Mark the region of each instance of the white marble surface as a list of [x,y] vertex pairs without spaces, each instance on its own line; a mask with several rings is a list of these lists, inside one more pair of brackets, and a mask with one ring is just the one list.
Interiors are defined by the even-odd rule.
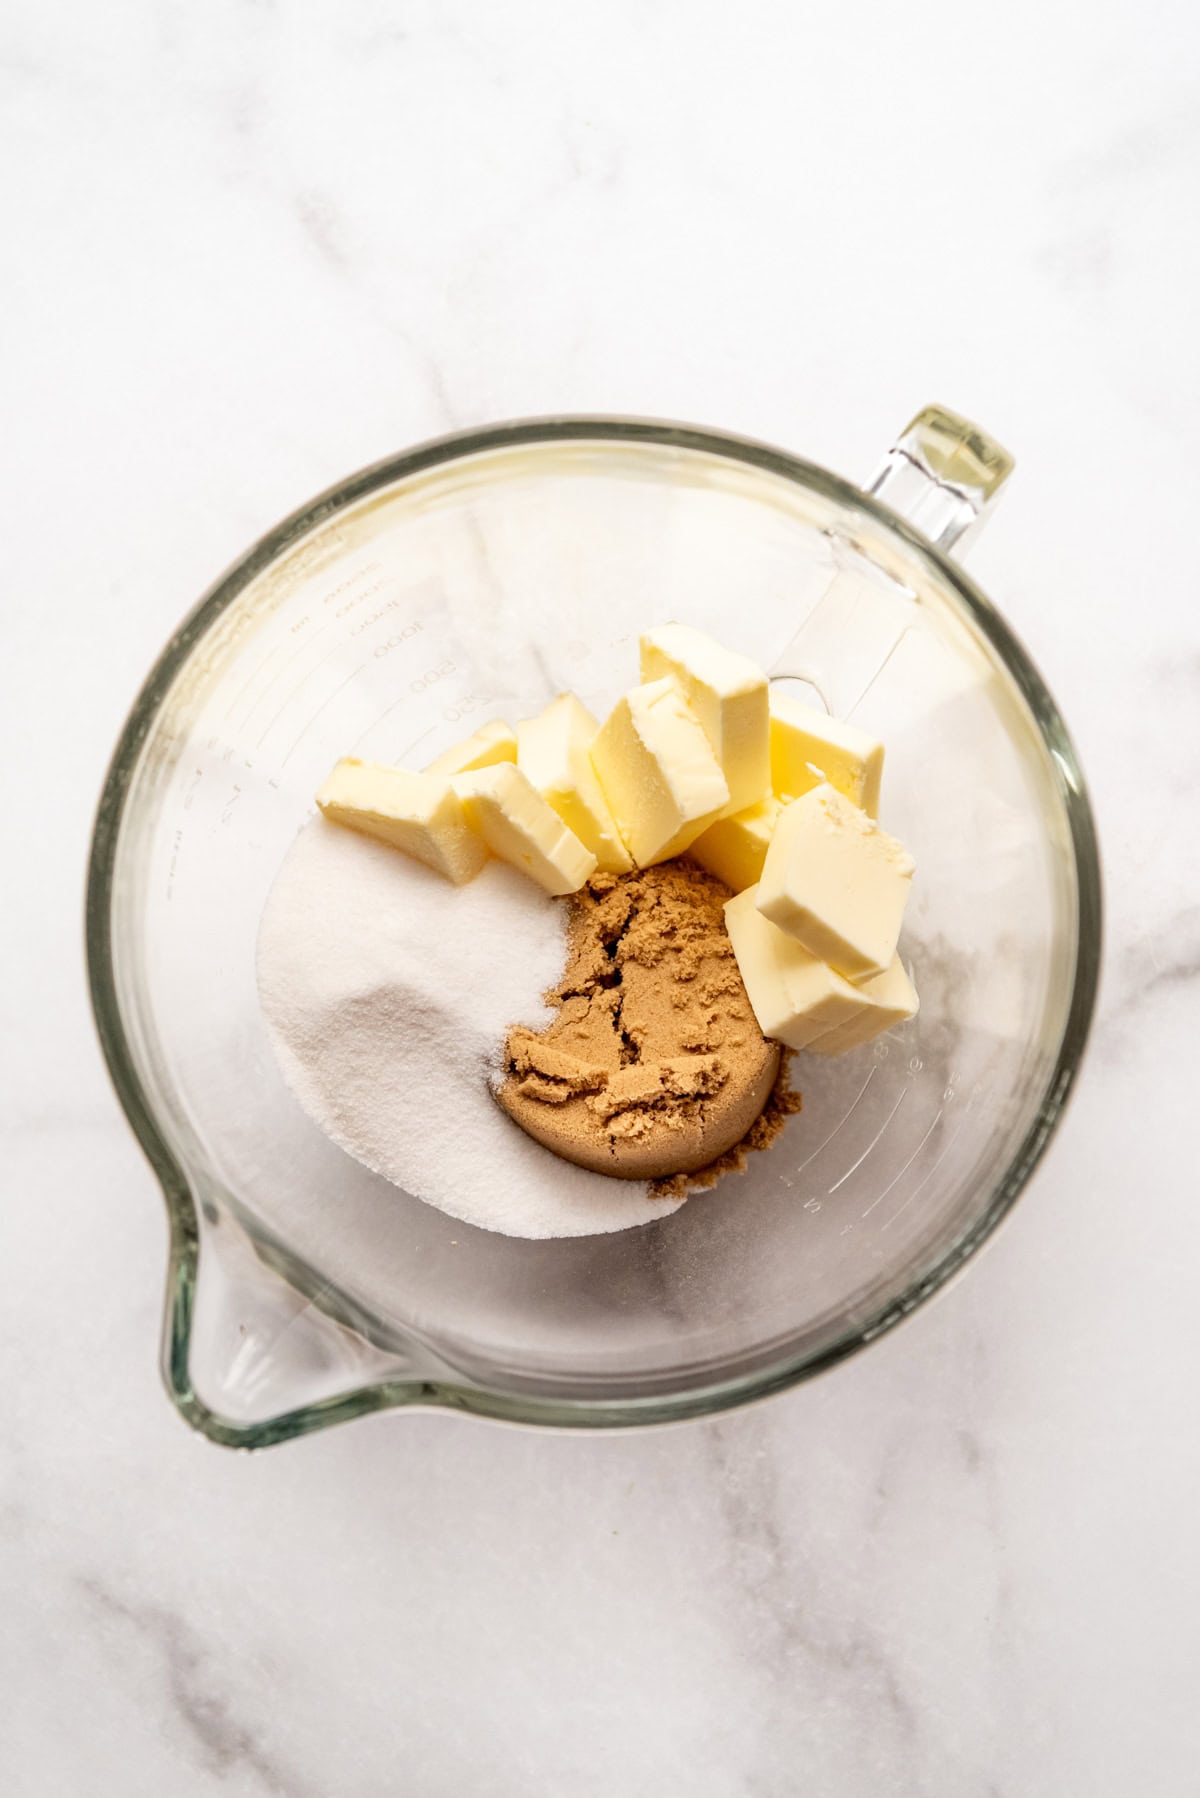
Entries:
[[[0,20],[3,345],[5,913],[0,1339],[0,1789],[10,1798],[49,1794],[627,1798],[1181,1797],[1199,1790],[1200,1582],[1195,1051],[1200,1000],[1200,661],[1194,521],[1200,400],[1200,27],[1193,7],[1110,0],[984,8],[685,4],[410,4],[13,5]],[[776,439],[851,475],[866,473],[900,422],[932,396],[977,414],[1019,453],[1019,477],[972,563],[1031,646],[1077,731],[1107,851],[1110,932],[1102,1013],[1083,1087],[1048,1161],[999,1239],[953,1290],[873,1350],[808,1389],[727,1420],[633,1438],[550,1438],[431,1416],[380,1419],[254,1458],[221,1453],[185,1431],[160,1391],[155,1361],[165,1230],[154,1184],[112,1102],[84,1004],[79,921],[84,847],[103,762],[140,675],[192,598],[262,527],[342,473],[429,433],[507,415],[584,408],[680,416]]]

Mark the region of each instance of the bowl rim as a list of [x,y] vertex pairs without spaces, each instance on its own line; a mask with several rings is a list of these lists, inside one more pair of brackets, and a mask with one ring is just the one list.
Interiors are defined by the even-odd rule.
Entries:
[[[114,748],[98,803],[89,853],[85,909],[85,941],[90,997],[100,1043],[119,1102],[159,1181],[168,1213],[169,1239],[161,1363],[168,1394],[186,1421],[217,1444],[261,1448],[376,1411],[422,1405],[529,1424],[575,1428],[626,1428],[711,1414],[783,1391],[836,1365],[890,1330],[953,1280],[1009,1213],[1047,1148],[1078,1077],[1096,1004],[1102,950],[1102,886],[1096,825],[1079,759],[1057,705],[1023,644],[964,570],[882,502],[829,471],[770,444],[705,426],[622,415],[562,414],[505,421],[436,437],[369,465],[323,491],[259,538],[216,579],[173,633],[142,685]],[[204,635],[255,577],[319,524],[370,494],[427,470],[515,446],[575,442],[648,445],[706,453],[781,477],[879,523],[931,566],[1013,679],[1046,744],[1068,824],[1078,898],[1075,965],[1061,1043],[1037,1111],[979,1220],[911,1287],[819,1350],[792,1353],[762,1367],[686,1391],[611,1399],[515,1394],[453,1382],[381,1380],[247,1424],[224,1416],[209,1406],[192,1385],[190,1350],[201,1259],[199,1218],[186,1173],[167,1144],[134,1063],[116,995],[111,927],[116,856],[128,792],[140,752],[175,676]]]

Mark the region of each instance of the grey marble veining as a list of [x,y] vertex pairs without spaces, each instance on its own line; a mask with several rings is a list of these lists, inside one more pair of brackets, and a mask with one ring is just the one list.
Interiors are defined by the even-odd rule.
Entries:
[[152,1601],[123,1599],[96,1575],[79,1575],[74,1583],[82,1609],[91,1615],[107,1647],[116,1654],[143,1649],[156,1675],[157,1694],[167,1727],[181,1732],[185,1754],[190,1751],[208,1771],[224,1778],[245,1778],[267,1791],[301,1798],[317,1788],[284,1767],[264,1749],[243,1689],[230,1690],[218,1643],[200,1632],[181,1614]]
[[[1186,7],[1146,18],[1129,0],[975,13],[941,0],[920,11],[656,5],[215,5],[136,0],[117,8],[11,6],[0,21],[0,289],[4,294],[4,706],[6,863],[0,1253],[0,1789],[6,1797],[287,1798],[793,1798],[1186,1798],[1197,1790],[1200,1565],[1195,1057],[1200,988],[1200,639],[1194,594],[1200,279],[1194,218],[1200,163],[1199,25]],[[541,1437],[446,1417],[382,1418],[251,1459],[223,1454],[187,1434],[160,1393],[155,1362],[166,1236],[154,1185],[113,1104],[90,1030],[78,936],[82,865],[105,758],[148,662],[210,579],[275,519],[346,472],[429,435],[489,419],[561,410],[635,411],[729,426],[861,477],[917,406],[937,397],[978,417],[1018,454],[1018,476],[970,565],[1030,647],[1073,726],[1094,795],[1107,865],[1108,950],[1088,1074],[1050,1156],[1000,1237],[952,1290],[867,1353],[789,1397],[707,1423],[627,1438]]]

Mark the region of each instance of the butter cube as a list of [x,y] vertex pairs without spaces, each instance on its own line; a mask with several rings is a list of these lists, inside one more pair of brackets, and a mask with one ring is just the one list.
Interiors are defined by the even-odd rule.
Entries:
[[574,835],[514,764],[505,762],[452,777],[452,785],[461,800],[466,820],[495,855],[516,867],[552,895],[565,895],[579,890],[596,868],[596,857]]
[[640,640],[640,672],[643,683],[671,676],[679,682],[713,749],[729,788],[728,814],[738,813],[761,800],[770,788],[768,689],[765,675],[746,657],[727,650],[704,633],[682,624],[670,623],[643,634]]
[[318,806],[328,820],[395,847],[429,866],[458,886],[467,883],[480,871],[488,855],[483,843],[467,822],[461,800],[447,780],[425,773],[414,773],[353,758],[341,759],[316,795]]
[[558,816],[595,856],[599,869],[613,873],[629,872],[633,865],[591,761],[590,749],[598,730],[596,721],[575,696],[563,693],[535,718],[519,722],[517,729],[517,765]]
[[738,893],[760,880],[766,853],[783,804],[773,795],[769,795],[763,801],[732,816],[715,822],[688,849],[691,857]]
[[912,856],[871,818],[826,783],[783,808],[766,855],[756,903],[764,916],[797,939],[803,947],[851,979],[860,979],[886,971],[894,955],[914,869]]
[[830,1056],[839,1055],[868,1042],[881,1033],[915,1015],[920,1003],[911,981],[897,954],[887,970],[860,983],[856,988],[861,1008],[857,1015],[808,1044],[813,1053]]
[[771,785],[778,796],[797,799],[825,781],[872,817],[877,817],[884,755],[883,744],[855,725],[844,723],[775,689],[770,697],[770,749]]
[[506,762],[514,762],[517,757],[517,739],[510,726],[502,720],[489,720],[470,736],[446,750],[429,764],[427,772],[445,777]]
[[669,677],[634,687],[620,699],[594,739],[590,756],[624,841],[637,866],[644,867],[670,858],[686,849],[729,804],[729,788],[711,746],[679,683]]
[[757,907],[757,888],[751,887],[726,903],[724,910],[726,927],[752,1009],[763,1034],[797,1050],[804,1049],[826,1033],[849,1023],[863,1008],[862,996],[851,984],[763,916]]

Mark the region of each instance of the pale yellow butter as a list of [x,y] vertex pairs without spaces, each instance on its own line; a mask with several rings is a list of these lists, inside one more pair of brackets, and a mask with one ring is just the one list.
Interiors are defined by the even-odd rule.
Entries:
[[517,729],[517,765],[558,816],[594,856],[600,870],[613,873],[627,872],[634,866],[592,764],[590,750],[599,726],[575,695],[562,694],[535,718],[519,722]]
[[677,679],[711,746],[730,790],[726,813],[738,813],[761,800],[770,788],[768,688],[765,675],[749,658],[728,650],[700,630],[678,623],[668,623],[640,636],[640,672],[643,683],[670,676]]
[[445,777],[506,762],[511,763],[517,759],[517,738],[510,726],[502,720],[496,719],[487,722],[469,737],[453,745],[430,763],[426,772]]
[[724,910],[726,927],[752,1009],[763,1034],[800,1051],[826,1033],[851,1021],[863,1008],[863,1000],[853,985],[764,917],[757,908],[757,888],[751,887],[726,903]]
[[826,782],[787,806],[781,811],[764,863],[756,904],[764,916],[797,939],[802,946],[852,980],[884,972],[892,962],[915,867],[905,847]]
[[643,867],[665,860],[685,850],[728,805],[729,789],[707,737],[678,682],[670,677],[634,687],[620,699],[592,742],[592,762],[625,844],[637,866]]
[[457,885],[473,880],[486,861],[487,849],[466,819],[462,803],[448,780],[425,773],[413,773],[351,757],[340,760],[315,797],[319,808],[329,821],[391,845],[434,869]]
[[516,867],[553,896],[577,892],[596,868],[596,858],[564,823],[514,764],[506,762],[453,776],[451,784],[461,800],[466,820],[495,855]]
[[770,764],[772,788],[779,797],[798,798],[825,781],[873,818],[878,812],[884,753],[883,744],[858,727],[833,718],[816,708],[803,704],[776,688],[770,697]]
[[760,880],[766,854],[782,805],[774,795],[768,795],[765,800],[732,816],[716,821],[691,845],[688,854],[738,893]]
[[861,1008],[855,1016],[812,1041],[808,1046],[814,1053],[830,1056],[839,1055],[866,1043],[884,1031],[914,1016],[919,1008],[918,995],[897,954],[887,970],[858,984],[856,988]]

